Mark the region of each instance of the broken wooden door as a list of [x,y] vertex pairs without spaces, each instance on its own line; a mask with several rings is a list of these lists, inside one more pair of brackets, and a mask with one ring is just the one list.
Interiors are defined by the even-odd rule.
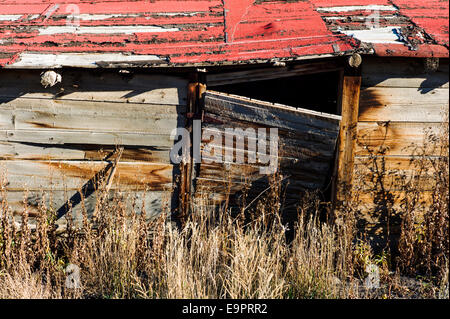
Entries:
[[[247,203],[269,188],[271,175],[261,174],[261,168],[268,165],[267,159],[270,154],[270,128],[277,129],[278,139],[276,156],[279,176],[278,180],[283,184],[286,204],[295,200],[301,190],[314,189],[323,189],[329,186],[341,116],[329,114],[251,99],[244,97],[211,91],[206,91],[202,119],[202,137],[200,147],[202,162],[196,167],[195,198],[202,197],[216,203],[222,202],[229,196],[246,193]],[[237,130],[245,131],[245,157],[243,162],[237,162],[239,147],[236,136],[226,145],[225,139]],[[252,152],[247,148],[261,142],[260,130],[266,131],[266,144]],[[261,157],[266,159],[266,163],[261,163]],[[226,156],[227,151],[234,157]]]

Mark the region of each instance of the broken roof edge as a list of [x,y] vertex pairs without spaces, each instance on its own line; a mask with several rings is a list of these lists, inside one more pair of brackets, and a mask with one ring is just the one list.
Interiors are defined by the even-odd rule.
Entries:
[[[93,69],[113,69],[136,68],[178,68],[201,67],[211,67],[241,65],[270,64],[330,58],[336,57],[349,56],[356,52],[362,54],[373,54],[373,50],[367,50],[359,48],[359,49],[330,53],[307,55],[292,57],[276,57],[269,59],[259,58],[238,61],[234,60],[210,61],[191,63],[171,63],[169,58],[154,56],[154,59],[148,59],[148,57],[143,55],[124,55],[125,59],[106,60],[102,59],[94,60],[91,58],[95,55],[100,58],[102,54],[108,56],[108,53],[89,54],[71,53],[44,54],[40,53],[28,53],[26,61],[15,59],[16,62],[0,66],[0,69],[53,69],[70,68]],[[73,57],[80,57],[87,54],[90,57],[84,58],[85,64],[80,61],[74,63]]]
[[[113,53],[62,53],[50,54],[29,52],[25,53],[25,61],[20,58],[14,59],[14,63],[0,66],[0,69],[32,69],[42,70],[68,68],[93,69],[115,69],[138,68],[146,69],[155,68],[188,68],[211,67],[264,64],[274,64],[278,63],[302,61],[349,56],[355,53],[383,57],[396,57],[427,58],[431,57],[440,58],[449,58],[450,54],[448,47],[438,44],[423,44],[416,50],[412,50],[401,44],[363,43],[365,44],[353,50],[331,53],[305,55],[293,57],[276,57],[269,59],[251,59],[238,61],[234,60],[210,61],[191,63],[171,63],[169,57],[160,57],[156,55],[122,54],[118,55]],[[110,59],[114,55],[114,59]]]
[[378,43],[373,45],[374,55],[382,57],[405,57],[428,58],[449,58],[450,54],[449,49],[445,46],[438,44],[423,44],[418,47],[417,50],[411,50],[402,44],[386,44]]

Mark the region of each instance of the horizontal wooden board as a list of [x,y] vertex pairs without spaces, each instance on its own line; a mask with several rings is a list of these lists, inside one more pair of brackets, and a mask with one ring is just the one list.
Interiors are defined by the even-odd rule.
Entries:
[[[251,183],[248,181],[241,182],[237,181],[207,178],[199,178],[196,187],[196,199],[204,199],[215,203],[216,204],[222,204],[225,200],[229,199],[229,206],[240,206],[241,202],[237,199],[244,193],[246,194],[246,200],[247,204],[256,199],[268,194],[274,185],[264,181]],[[304,183],[298,183],[295,185],[292,183],[282,183],[280,194],[282,196],[281,201],[284,203],[298,202],[305,190]]]
[[[319,157],[314,157],[308,154],[299,153],[295,156],[290,157],[280,153],[271,155],[254,152],[250,152],[244,151],[243,156],[241,151],[238,155],[243,163],[237,163],[237,152],[233,149],[223,149],[222,156],[219,149],[218,153],[211,154],[204,152],[202,147],[202,165],[210,163],[238,166],[245,165],[258,167],[267,166],[270,161],[277,164],[279,168],[284,169],[305,169],[314,171],[318,173],[321,173],[329,167],[329,164],[327,158]],[[232,156],[232,163],[225,155]]]
[[[327,158],[333,155],[334,150],[330,150],[329,145],[333,143],[335,139],[330,137],[322,136],[322,140],[318,135],[312,133],[278,130],[278,153],[282,156],[287,156],[304,158],[305,156],[318,158],[323,157]],[[225,144],[233,138],[233,147],[236,148],[237,138],[233,133],[225,133],[225,124],[208,124],[203,127],[203,138],[202,143],[204,147],[208,146],[212,148],[216,148],[220,151],[225,149]],[[257,138],[246,136],[244,140],[245,144],[244,146],[247,151],[248,145],[255,142],[257,146]],[[267,140],[267,152],[269,152],[269,147],[270,141]],[[267,132],[267,139],[269,138],[269,132]],[[257,130],[254,131],[257,135]]]
[[269,133],[268,128],[277,128],[279,137],[286,140],[286,144],[291,145],[306,143],[311,143],[323,148],[328,148],[328,145],[335,140],[336,131],[328,131],[325,129],[312,128],[307,126],[295,125],[292,128],[290,123],[284,122],[278,126],[273,122],[271,126],[268,122],[253,122],[245,120],[242,120],[242,116],[237,115],[238,120],[232,115],[229,116],[206,113],[204,117],[203,127],[205,133],[209,133],[209,131],[218,130],[224,135],[226,129],[240,129],[244,130],[251,129],[256,133],[258,133],[258,129],[261,128],[266,129],[267,136]]
[[184,113],[185,107],[173,105],[152,105],[125,103],[91,102],[81,101],[18,98],[7,102],[0,103],[0,129],[47,129],[51,128],[73,130],[116,131],[140,132],[166,134],[170,134],[172,130],[185,121]]
[[[201,177],[210,179],[236,182],[238,183],[255,182],[259,180],[265,180],[268,178],[266,174],[261,174],[260,169],[264,165],[258,166],[249,164],[221,163],[203,163],[201,167]],[[287,178],[290,177],[289,181],[293,185],[302,185],[306,188],[320,188],[321,183],[324,183],[322,174],[323,170],[319,170],[319,164],[315,165],[311,163],[306,163],[297,167],[293,165],[289,165],[288,161],[283,161],[280,164],[279,171],[281,175]],[[327,170],[326,164],[324,165]]]
[[33,129],[37,131],[40,129],[79,130],[77,131],[86,130],[100,132],[104,131],[115,132],[148,133],[153,134],[166,134],[170,135],[173,130],[177,128],[178,121],[176,115],[172,118],[159,118],[153,117],[131,118],[116,116],[90,116],[90,114],[81,115],[71,114],[54,114],[46,112],[32,111],[14,110],[5,115],[3,111],[0,117],[6,116],[10,118],[11,125],[4,127],[0,127],[0,129],[5,129],[28,130]]
[[[0,172],[7,178],[6,190],[50,190],[79,189],[99,172],[107,167],[108,162],[92,161],[36,161],[14,160],[6,160],[0,161]],[[169,164],[163,164],[140,162],[120,162],[117,167],[112,188],[114,189],[137,190],[165,190],[172,188],[172,181],[173,167]]]
[[67,130],[49,129],[42,129],[38,130],[34,129],[32,130],[0,130],[0,142],[21,142],[45,144],[53,145],[72,144],[110,145],[144,146],[155,147],[162,147],[169,148],[173,146],[174,142],[170,135],[158,134],[149,134],[122,132],[71,131]]
[[327,131],[335,132],[341,119],[339,115],[328,114],[300,108],[293,107],[256,100],[234,95],[220,93],[212,91],[207,91],[205,98],[205,112],[218,115],[231,116],[236,117],[236,120],[252,123],[258,123],[269,126],[276,127],[287,127],[292,129],[306,126]]
[[426,170],[428,174],[432,173],[434,170],[433,168],[432,170],[433,164],[445,159],[445,157],[437,156],[431,156],[425,155],[427,156],[372,156],[355,156],[355,166],[361,165],[363,167],[372,166],[375,162],[379,163],[384,162],[386,169],[391,170],[410,170],[412,174],[413,171],[418,173],[419,169],[418,168],[424,165],[429,162],[431,166],[429,166]]
[[440,61],[440,68],[435,72],[426,72],[423,61],[403,59],[394,61],[377,59],[375,60],[368,59],[370,60],[364,61],[362,76],[362,85],[365,87],[370,87],[374,86],[383,87],[412,88],[428,89],[431,88],[449,88],[449,73],[448,64],[442,58]]
[[449,93],[448,89],[432,89],[426,92],[420,91],[419,88],[403,88],[381,87],[370,87],[361,90],[359,117],[359,121],[390,121],[425,122],[440,122],[444,120],[443,111],[448,110],[449,104]]
[[17,97],[13,99],[0,99],[0,107],[7,110],[30,111],[40,112],[54,114],[67,114],[93,116],[101,117],[102,116],[135,118],[136,119],[143,117],[170,118],[185,114],[186,110],[186,106],[182,105],[160,104],[130,103],[101,101],[92,100],[88,101],[69,100],[31,98]]
[[[392,200],[392,208],[399,213],[404,212],[407,204],[409,202],[409,207],[414,209],[419,212],[429,208],[433,200],[433,192],[429,191],[423,191],[417,194],[413,194],[403,191],[390,191],[389,196]],[[359,208],[368,223],[372,224],[376,224],[380,222],[380,210],[386,209],[387,203],[379,194],[372,192],[361,192],[356,195],[359,203],[358,209]],[[413,198],[417,201],[414,207],[413,202]]]
[[386,156],[372,157],[355,156],[354,177],[354,185],[355,189],[375,192],[383,190],[390,191],[403,191],[414,188],[423,191],[429,191],[435,189],[437,181],[439,180],[439,161],[444,160],[439,157]]
[[448,59],[439,59],[439,69],[435,72],[426,72],[424,65],[424,59],[387,58],[369,57],[365,57],[363,61],[362,72],[362,85],[366,87],[376,86],[387,87],[418,88],[436,88],[449,87],[449,66]]
[[362,155],[379,154],[384,152],[384,155],[408,155],[421,154],[425,149],[425,154],[432,155],[440,155],[440,150],[434,142],[427,142],[427,136],[432,134],[438,136],[444,124],[440,123],[422,123],[400,122],[358,122],[358,131],[356,151],[356,155]]
[[404,76],[393,74],[379,74],[381,73],[370,74],[364,73],[362,79],[362,85],[365,87],[380,87],[403,88],[416,88],[422,91],[428,91],[428,89],[443,88],[449,88],[449,73],[433,73],[423,74],[423,76],[418,76],[414,75],[410,76]]
[[[114,145],[103,145],[71,144],[55,145],[43,144],[21,143],[11,142],[0,142],[0,159],[7,160],[21,159],[24,160],[84,160],[97,161],[102,160],[113,153],[115,149]],[[127,162],[139,161],[144,162],[170,163],[170,148],[134,147],[124,147],[121,160]]]
[[90,101],[99,101],[172,105],[186,105],[187,95],[187,80],[178,76],[143,74],[121,74],[117,72],[85,72],[72,70],[58,71],[62,76],[62,82],[52,87],[45,88],[40,84],[41,77],[39,71],[17,71],[3,70],[0,79],[0,100],[14,99],[19,97],[26,98]]
[[448,104],[436,105],[429,105],[431,106],[415,104],[408,107],[392,104],[388,104],[384,106],[379,105],[373,106],[369,104],[361,104],[359,110],[359,121],[375,122],[380,121],[414,122],[418,122],[425,123],[429,122],[433,123],[445,121],[445,113],[448,108]]

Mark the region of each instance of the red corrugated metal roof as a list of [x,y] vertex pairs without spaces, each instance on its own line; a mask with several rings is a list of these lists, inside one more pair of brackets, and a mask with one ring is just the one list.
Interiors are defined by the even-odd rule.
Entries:
[[288,59],[326,55],[347,54],[356,50],[381,55],[406,56],[431,56],[448,57],[449,34],[448,29],[448,0],[421,1],[417,0],[291,0],[287,1],[273,0],[155,0],[151,1],[129,0],[72,1],[60,0],[0,0],[0,65],[11,67],[33,67],[40,68],[64,66],[92,67],[130,63],[142,65],[165,64],[174,65],[248,62],[257,60]]

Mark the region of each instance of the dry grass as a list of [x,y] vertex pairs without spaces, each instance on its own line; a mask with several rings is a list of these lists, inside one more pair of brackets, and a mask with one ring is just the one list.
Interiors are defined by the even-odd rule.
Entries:
[[[23,215],[22,225],[19,229],[12,223],[6,201],[3,207],[0,245],[2,272],[0,278],[0,297],[32,298],[88,297],[103,298],[331,298],[340,296],[334,284],[341,269],[334,264],[341,245],[333,227],[320,223],[313,217],[300,217],[294,241],[287,243],[285,233],[285,227],[278,216],[270,216],[274,212],[265,210],[263,206],[258,207],[259,216],[251,220],[224,213],[214,214],[204,209],[208,205],[199,205],[180,231],[167,217],[167,212],[163,212],[159,218],[149,223],[145,221],[142,214],[126,210],[119,199],[103,202],[95,217],[88,219],[85,213],[82,229],[69,226],[64,236],[57,236],[51,225],[52,211],[42,209],[36,229],[31,231],[27,226],[27,214]],[[70,263],[80,265],[82,287],[78,289],[66,289],[64,267]]]
[[[149,223],[145,221],[142,214],[125,210],[118,199],[104,203],[95,218],[85,220],[82,229],[69,228],[64,236],[57,236],[49,221],[50,211],[43,211],[35,231],[22,226],[18,228],[8,221],[7,209],[3,210],[0,246],[2,271],[0,275],[0,297],[7,298],[244,298],[352,298],[365,296],[357,287],[360,283],[357,276],[365,276],[361,271],[367,263],[375,263],[375,257],[362,242],[353,242],[343,226],[320,223],[313,214],[302,213],[301,208],[294,239],[288,243],[285,234],[285,227],[277,216],[268,216],[263,207],[258,207],[259,215],[251,220],[232,216],[223,212],[218,217],[200,206],[187,221],[181,231],[170,221],[165,212],[157,219]],[[81,289],[68,289],[65,285],[65,266],[70,263],[79,265],[81,269]],[[441,295],[445,295],[446,282],[442,284]]]

